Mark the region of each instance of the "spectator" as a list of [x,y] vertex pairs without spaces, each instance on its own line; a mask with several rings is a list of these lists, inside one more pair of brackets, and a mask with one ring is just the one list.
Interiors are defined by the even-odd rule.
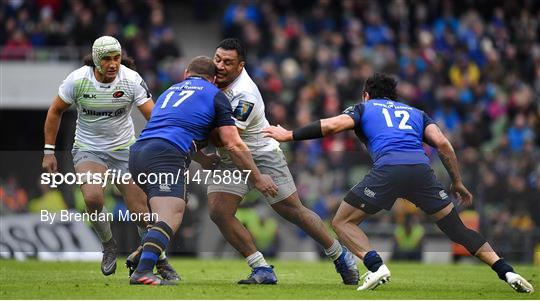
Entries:
[[534,140],[534,134],[532,130],[527,126],[525,116],[521,114],[516,115],[516,116],[512,126],[508,129],[508,133],[507,133],[510,146],[512,151],[517,152],[523,151],[524,146],[526,141],[530,140]]
[[403,222],[398,224],[394,232],[394,247],[392,255],[392,260],[401,260],[420,261],[422,258],[422,244],[425,232],[424,228],[418,221],[416,215],[411,214],[407,214],[404,218]]
[[28,196],[26,190],[18,186],[17,180],[14,176],[10,176],[6,181],[0,180],[0,214],[17,213],[21,213],[27,211]]
[[23,31],[19,30],[15,30],[7,41],[5,45],[2,50],[0,57],[4,60],[17,60],[26,59],[29,54],[32,47],[31,43],[28,40]]
[[162,61],[166,59],[173,58],[173,59],[178,58],[182,56],[182,54],[180,50],[176,44],[174,39],[174,35],[173,30],[169,28],[164,31],[161,40],[154,52],[154,58],[158,61]]
[[67,206],[61,193],[59,190],[52,188],[45,184],[41,184],[40,187],[41,192],[41,196],[38,197],[31,200],[29,204],[29,211],[34,213],[38,213],[42,210],[46,210],[50,212],[56,212],[67,209]]

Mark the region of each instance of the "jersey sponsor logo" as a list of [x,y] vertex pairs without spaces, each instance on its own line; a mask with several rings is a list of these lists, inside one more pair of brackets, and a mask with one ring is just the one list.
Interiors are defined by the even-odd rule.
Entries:
[[119,98],[123,96],[125,94],[124,91],[119,90],[119,91],[114,92],[113,95],[114,98]]
[[109,117],[116,117],[122,115],[126,112],[126,109],[125,108],[121,108],[114,111],[99,111],[83,108],[82,111],[83,114],[92,116]]
[[374,106],[382,107],[386,108],[399,110],[403,109],[408,110],[412,110],[415,108],[405,105],[397,105],[394,103],[390,101],[388,101],[388,102],[384,104],[382,103],[377,103],[375,102],[371,104]]
[[441,198],[441,199],[445,200],[444,199],[448,198],[448,197],[447,193],[443,190],[442,189],[439,193],[439,195]]
[[364,190],[364,194],[369,197],[372,198],[374,198],[376,194],[376,193],[367,187]]
[[354,113],[354,106],[349,106],[349,107],[345,109],[342,113],[343,114],[349,114],[353,115]]
[[82,98],[95,99],[96,99],[97,95],[96,97],[96,94],[84,94],[83,93]]
[[246,121],[251,113],[253,109],[254,105],[253,103],[241,100],[238,104],[234,111],[233,115],[237,120],[242,121]]

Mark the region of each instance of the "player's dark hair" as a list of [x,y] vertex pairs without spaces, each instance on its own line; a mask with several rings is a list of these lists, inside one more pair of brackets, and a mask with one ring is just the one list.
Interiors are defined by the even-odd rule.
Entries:
[[188,65],[187,70],[190,76],[201,76],[210,79],[210,80],[214,78],[216,74],[216,67],[213,62],[212,58],[205,56],[198,56],[193,58]]
[[245,61],[246,55],[246,49],[242,42],[238,39],[234,38],[226,38],[220,42],[216,48],[221,48],[227,50],[234,50],[237,52],[238,56],[240,62]]
[[365,83],[364,88],[365,92],[369,93],[370,99],[378,99],[385,98],[391,100],[397,100],[397,81],[392,77],[386,74],[382,73],[376,73],[368,78]]
[[[122,55],[121,62],[121,64],[131,69],[136,71],[135,59],[127,55]],[[88,66],[95,67],[95,65],[93,61],[92,54],[88,54],[83,57],[83,62],[85,66]]]

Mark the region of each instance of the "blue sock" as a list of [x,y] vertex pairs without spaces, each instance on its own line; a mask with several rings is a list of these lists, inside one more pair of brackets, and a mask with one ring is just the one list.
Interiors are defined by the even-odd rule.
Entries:
[[382,259],[378,254],[376,251],[372,250],[367,253],[364,257],[363,262],[367,269],[372,272],[376,272],[383,263]]
[[136,271],[139,273],[144,273],[150,271],[152,271],[160,255],[167,247],[171,237],[172,237],[173,233],[172,229],[164,222],[158,222],[149,230],[143,241],[143,249],[141,257],[138,265]]
[[158,259],[159,255],[156,255],[154,252],[146,250],[148,251],[143,250],[139,263],[136,270],[137,272],[142,273],[149,271],[153,271],[154,266],[156,263]]
[[503,259],[501,258],[492,265],[491,268],[497,273],[499,278],[504,281],[506,281],[506,276],[504,275],[508,272],[514,272],[513,268]]

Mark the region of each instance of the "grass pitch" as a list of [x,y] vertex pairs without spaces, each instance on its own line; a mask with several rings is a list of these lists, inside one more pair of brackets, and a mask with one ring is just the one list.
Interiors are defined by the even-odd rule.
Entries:
[[[49,262],[29,261],[23,262],[0,260],[0,299],[539,299],[540,293],[520,294],[515,292],[506,284],[499,280],[491,269],[483,265],[446,265],[399,263],[387,263],[392,272],[391,282],[379,287],[374,291],[360,292],[356,291],[356,286],[344,286],[330,262],[269,261],[274,265],[279,281],[278,285],[264,286],[242,286],[234,283],[249,274],[249,270],[243,260],[218,260],[172,259],[171,262],[181,275],[182,279],[181,283],[175,287],[128,286],[127,270],[123,266],[123,260],[118,260],[118,268],[116,274],[108,277],[103,276],[100,271],[99,262]],[[540,284],[540,275],[538,267],[526,266],[515,266],[516,270],[532,283],[538,292]]]

